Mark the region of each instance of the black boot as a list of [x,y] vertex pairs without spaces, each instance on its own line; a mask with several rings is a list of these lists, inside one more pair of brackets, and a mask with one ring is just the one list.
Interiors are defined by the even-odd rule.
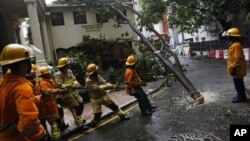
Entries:
[[156,110],[158,107],[159,106],[151,106],[151,110]]
[[76,107],[75,111],[76,109],[76,114],[78,115],[82,115],[84,108],[84,103],[78,103],[80,104]]
[[83,130],[87,130],[92,127],[89,125],[84,124],[82,128]]
[[232,101],[232,103],[238,103],[247,102],[247,98],[233,98]]
[[70,126],[67,124],[65,124],[64,120],[60,118],[60,119],[57,120],[58,125],[61,132],[62,132],[67,128]]
[[67,128],[70,126],[67,124],[63,124],[59,127],[62,132]]
[[141,112],[142,116],[145,116],[152,115],[152,111],[150,111],[146,110],[146,111]]
[[130,117],[126,116],[127,115],[123,115],[121,117],[120,115],[120,119],[123,121],[126,120],[130,120]]
[[90,127],[95,127],[100,120],[102,113],[94,113],[94,117],[91,122],[90,125]]

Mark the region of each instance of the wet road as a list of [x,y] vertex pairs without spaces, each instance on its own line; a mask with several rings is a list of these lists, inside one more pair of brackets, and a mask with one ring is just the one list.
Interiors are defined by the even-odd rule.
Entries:
[[[221,60],[205,58],[194,60],[190,60],[186,57],[181,59],[182,64],[187,65],[185,74],[205,98],[205,104],[199,106],[195,106],[192,99],[188,97],[185,90],[179,82],[177,82],[170,88],[164,88],[149,97],[151,97],[151,102],[160,108],[152,114],[154,115],[145,117],[141,116],[137,105],[133,105],[127,109],[128,113],[132,120],[127,121],[121,121],[117,118],[110,118],[103,121],[103,126],[94,129],[90,129],[88,133],[84,132],[73,136],[70,140],[78,141],[82,140],[87,141],[176,141],[193,140],[222,141],[229,141],[229,124],[250,124],[250,100],[246,103],[234,104],[230,102],[235,93],[233,82],[226,74],[226,64],[225,60]],[[248,85],[250,81],[250,77],[246,77],[245,84]]]

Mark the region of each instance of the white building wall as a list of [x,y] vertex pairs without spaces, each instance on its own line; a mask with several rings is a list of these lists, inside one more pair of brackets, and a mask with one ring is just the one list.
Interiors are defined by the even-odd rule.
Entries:
[[[129,37],[133,37],[135,40],[137,36],[135,34],[129,26],[130,25],[120,25],[123,27],[117,28],[112,27],[115,23],[113,20],[109,19],[109,22],[103,24],[103,26],[97,31],[92,31],[86,32],[89,31],[84,28],[87,26],[93,26],[97,25],[96,19],[96,15],[93,13],[88,9],[86,9],[82,8],[82,10],[86,12],[87,22],[87,24],[74,24],[73,13],[73,11],[77,9],[75,7],[67,8],[63,7],[65,8],[51,8],[51,12],[63,12],[65,25],[61,26],[52,26],[52,31],[55,49],[60,48],[67,48],[75,45],[81,42],[82,40],[82,36],[84,35],[88,35],[95,38],[100,38],[100,34],[104,35],[107,40],[117,39],[115,38],[121,37],[121,34],[127,32],[129,33]],[[127,10],[127,16],[133,21],[134,21],[134,17],[132,13]]]
[[[179,32],[178,35],[178,39],[180,43],[183,43],[185,39],[186,40],[192,38],[193,40],[193,42],[209,41],[214,40],[218,40],[218,37],[216,33],[213,34],[207,31],[205,27],[206,26],[202,26],[200,29],[199,28],[197,33],[187,34],[189,33],[183,33]],[[184,36],[184,40],[183,38]]]
[[[187,33],[181,33],[178,28],[173,29],[169,29],[170,43],[172,45],[177,45],[184,42],[185,39],[192,38],[194,42],[203,41],[201,40],[205,38],[205,41],[216,40],[218,40],[218,35],[217,37],[216,33],[212,34],[205,29],[205,26],[203,26],[199,29],[198,33],[189,34]],[[155,24],[154,27],[157,32],[162,33],[162,23],[158,23],[160,24]],[[138,3],[135,5],[135,9],[138,11],[140,11],[141,10],[139,0],[134,0]],[[144,29],[142,32],[144,36],[149,37],[150,37],[152,33],[149,32]],[[210,25],[210,29],[212,26],[212,29],[216,28],[215,24],[211,24],[213,25]]]

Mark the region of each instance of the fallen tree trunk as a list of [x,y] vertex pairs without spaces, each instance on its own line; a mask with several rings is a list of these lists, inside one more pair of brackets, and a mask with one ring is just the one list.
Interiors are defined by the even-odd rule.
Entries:
[[141,39],[151,50],[151,51],[155,53],[155,54],[166,66],[171,72],[173,72],[178,81],[183,85],[188,92],[190,96],[194,99],[197,104],[201,104],[204,102],[204,98],[197,90],[185,75],[183,74],[181,69],[176,69],[172,63],[161,54],[160,53],[146,38],[146,37],[143,36],[132,21],[129,19],[127,17],[121,10],[115,7],[112,3],[109,2],[105,3],[105,4],[119,13],[128,23],[132,29]]

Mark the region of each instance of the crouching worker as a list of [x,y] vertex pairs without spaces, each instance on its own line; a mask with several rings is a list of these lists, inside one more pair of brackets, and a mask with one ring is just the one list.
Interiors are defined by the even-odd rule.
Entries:
[[[61,90],[57,88],[56,84],[55,83],[51,78],[50,74],[50,70],[49,67],[41,67],[37,72],[37,76],[42,78],[41,82],[39,83],[40,89],[42,93],[42,97],[41,98],[43,102],[44,114],[45,119],[48,121],[51,127],[51,138],[54,140],[60,140],[61,136],[61,133],[60,128],[62,125],[59,113],[56,99],[55,95],[60,93]],[[64,122],[63,123],[65,126]]]
[[105,90],[112,89],[114,89],[118,86],[115,84],[111,84],[106,82],[97,72],[98,66],[95,64],[90,64],[87,66],[86,75],[87,75],[86,82],[86,87],[89,92],[90,99],[93,109],[94,114],[94,118],[92,120],[90,125],[93,127],[94,126],[99,122],[102,114],[102,111],[101,106],[104,105],[111,109],[112,110],[119,116],[121,120],[129,120],[130,118],[126,116],[122,110],[110,99]]
[[34,97],[33,85],[25,78],[27,73],[30,73],[31,69],[31,58],[30,54],[29,49],[21,45],[17,44],[9,44],[3,48],[0,59],[0,65],[10,69],[10,73],[5,75],[2,82],[0,86],[0,141],[42,141],[46,140],[46,133],[44,129],[40,123],[38,116],[38,110],[35,104]]

